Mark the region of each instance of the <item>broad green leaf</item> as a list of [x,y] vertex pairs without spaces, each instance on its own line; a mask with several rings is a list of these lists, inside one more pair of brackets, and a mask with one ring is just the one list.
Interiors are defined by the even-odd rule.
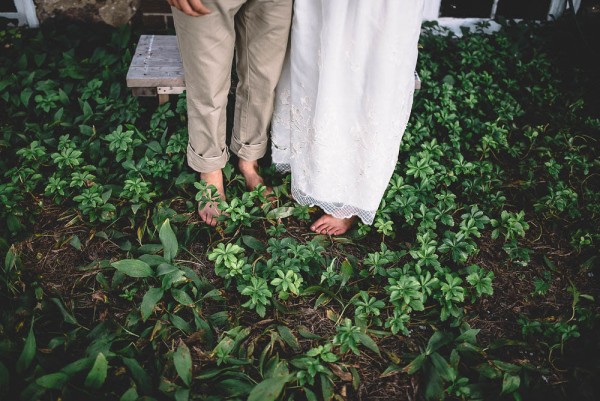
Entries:
[[32,320],[28,334],[25,342],[24,347],[17,361],[16,366],[17,373],[23,373],[30,365],[36,353],[36,342],[35,335],[33,329],[33,325],[34,321]]
[[14,245],[11,245],[10,249],[6,252],[4,267],[7,272],[11,270],[15,267],[17,258],[17,254]]
[[175,289],[171,289],[171,293],[174,299],[181,304],[187,306],[193,306],[194,302],[190,296],[183,290]]
[[192,360],[190,352],[188,348],[185,343],[181,343],[173,355],[173,361],[177,372],[180,377],[184,383],[188,386],[190,386],[192,379]]
[[158,265],[157,272],[157,276],[162,276],[179,270],[180,269],[176,266],[166,263],[163,262]]
[[415,373],[421,369],[424,363],[426,358],[426,354],[420,354],[414,359],[408,365],[403,368],[404,371],[410,375],[414,374]]
[[156,305],[163,297],[164,291],[160,288],[151,287],[146,293],[142,299],[141,308],[141,313],[143,321],[146,321],[151,315]]
[[321,381],[321,387],[323,398],[324,401],[328,401],[332,399],[334,395],[334,386],[331,380],[327,375],[323,374],[320,375]]
[[235,378],[227,379],[220,380],[218,385],[222,390],[226,394],[227,398],[234,397],[238,397],[248,395],[254,387],[254,384],[247,378],[240,377],[239,379]]
[[82,249],[82,245],[80,240],[78,236],[74,234],[69,242],[69,244],[75,248],[75,249],[80,250]]
[[464,341],[468,342],[469,343],[475,343],[477,334],[480,332],[480,329],[468,329],[454,340],[457,343]]
[[189,323],[179,316],[172,313],[169,317],[174,326],[180,330],[187,334],[191,334],[193,330],[192,329]]
[[350,262],[347,259],[342,262],[340,269],[341,274],[343,278],[342,285],[343,286],[352,278],[353,274],[353,268]]
[[72,315],[70,311],[68,311],[61,300],[57,298],[51,298],[51,300],[59,309],[62,315],[65,322],[71,324],[78,325],[78,323],[74,316]]
[[282,391],[285,384],[290,380],[291,376],[278,376],[271,378],[267,379],[261,382],[254,387],[250,393],[247,401],[274,401],[278,398]]
[[82,358],[67,365],[62,368],[61,371],[71,377],[79,373],[81,373],[91,368],[94,361],[92,358]]
[[391,376],[398,373],[403,371],[403,369],[397,365],[396,364],[392,364],[386,368],[379,377],[383,378],[386,377]]
[[509,394],[515,392],[520,386],[520,376],[516,375],[512,375],[508,373],[505,373],[503,377],[502,388],[501,394]]
[[440,376],[442,378],[447,381],[454,381],[456,378],[456,373],[447,361],[439,353],[435,352],[430,355],[432,364],[434,368]]
[[159,237],[164,249],[164,257],[166,261],[170,263],[176,256],[178,252],[178,244],[177,239],[173,231],[168,217],[163,223],[159,231]]
[[429,356],[432,352],[436,351],[443,346],[447,344],[452,340],[450,335],[446,333],[440,331],[436,331],[432,336],[428,342],[425,353]]
[[322,337],[318,335],[311,332],[307,327],[303,326],[299,326],[298,328],[298,332],[301,337],[308,339],[316,340],[320,340],[323,338]]
[[175,401],[187,401],[189,400],[190,390],[187,388],[180,388],[176,390],[174,395]]
[[97,356],[94,363],[85,380],[85,386],[92,389],[99,389],[103,384],[107,376],[108,366],[108,362],[106,358],[101,351]]
[[111,267],[112,266],[119,271],[131,277],[140,278],[150,277],[154,274],[153,270],[147,263],[140,260],[134,259],[127,259],[111,263]]
[[62,372],[57,372],[42,376],[36,379],[36,383],[41,386],[48,389],[54,389],[58,390],[62,388],[66,384],[69,379],[69,376]]
[[281,337],[295,352],[299,352],[301,349],[300,345],[297,339],[290,329],[286,326],[281,325],[276,327]]
[[380,350],[374,340],[368,335],[364,333],[358,333],[358,337],[361,343],[369,349],[374,352],[381,356]]
[[254,237],[248,235],[244,235],[241,237],[244,244],[250,248],[257,252],[263,252],[266,248],[264,244],[260,241]]
[[163,250],[163,248],[162,244],[144,244],[138,248],[136,252],[143,254],[155,254]]
[[139,397],[137,390],[135,386],[134,386],[130,388],[120,397],[119,401],[136,401]]
[[280,207],[272,210],[267,213],[266,218],[270,220],[274,220],[286,218],[292,215],[293,211],[294,211],[294,207]]
[[[154,267],[161,266],[159,265],[163,264],[167,265],[165,260],[162,256],[151,254],[142,254],[138,259],[148,264],[149,266]],[[158,273],[157,271],[157,275],[161,275]]]
[[302,390],[304,391],[307,401],[318,401],[318,398],[314,392],[307,387],[303,387]]
[[152,382],[150,377],[147,373],[141,366],[137,360],[130,358],[122,357],[123,362],[129,370],[131,374],[139,389],[141,389],[142,393],[149,394],[152,390]]

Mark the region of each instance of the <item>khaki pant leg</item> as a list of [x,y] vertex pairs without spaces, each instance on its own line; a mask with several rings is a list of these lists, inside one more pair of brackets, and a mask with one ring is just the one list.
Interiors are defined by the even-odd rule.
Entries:
[[275,88],[280,76],[289,36],[292,11],[292,0],[248,0],[235,18],[237,37],[236,41],[237,71],[239,82],[236,92],[236,102],[231,150],[243,160],[256,160],[263,157],[267,148],[267,130],[273,113]]
[[187,155],[188,165],[197,172],[209,172],[224,168],[229,156],[226,145],[226,109],[228,92],[231,84],[231,69],[235,44],[235,34],[234,17],[245,0],[205,0],[204,4],[213,12],[207,15],[198,17],[189,16],[174,8],[172,9],[179,47],[184,68],[186,85],[189,141]]

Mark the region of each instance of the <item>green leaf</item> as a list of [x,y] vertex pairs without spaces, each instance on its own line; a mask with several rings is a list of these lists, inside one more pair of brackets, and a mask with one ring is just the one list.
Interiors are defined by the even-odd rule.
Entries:
[[71,377],[77,374],[87,370],[91,368],[93,363],[94,362],[92,358],[87,358],[87,357],[75,361],[63,367],[60,371]]
[[515,392],[520,386],[520,376],[516,375],[512,375],[508,373],[505,373],[503,377],[502,388],[501,394],[509,394]]
[[75,249],[80,250],[82,249],[82,245],[80,240],[78,236],[74,234],[69,242],[69,244],[75,248]]
[[320,340],[323,338],[322,337],[318,335],[311,332],[307,327],[303,326],[299,326],[298,328],[298,332],[300,336],[307,339],[316,340]]
[[424,354],[420,354],[412,361],[406,366],[405,366],[403,370],[410,375],[414,374],[415,373],[422,368],[423,365],[427,356]]
[[290,329],[286,326],[281,325],[276,327],[281,337],[294,351],[295,352],[299,352],[301,349],[300,345],[297,339]]
[[123,260],[111,263],[111,267],[112,266],[119,271],[131,277],[139,278],[143,278],[152,276],[154,272],[150,266],[146,263],[140,260],[132,259]]
[[59,309],[62,315],[65,322],[71,324],[78,325],[78,323],[74,316],[68,311],[61,300],[57,298],[51,298],[51,300]]
[[323,400],[328,401],[332,399],[334,395],[334,386],[330,378],[326,375],[322,374],[321,376],[320,374],[321,383],[321,387],[323,398]]
[[142,244],[137,250],[138,253],[145,254],[155,254],[163,250],[163,248],[162,244]]
[[438,350],[438,349],[452,341],[452,339],[450,335],[446,333],[440,331],[436,331],[429,340],[425,353],[429,355],[433,352]]
[[190,389],[186,388],[180,388],[178,389],[177,389],[174,395],[175,401],[189,401]]
[[370,336],[366,334],[361,332],[362,333],[358,333],[358,337],[361,343],[369,349],[374,352],[381,356],[380,350],[375,342]]
[[456,378],[456,373],[447,361],[439,353],[435,352],[430,355],[433,366],[437,372],[444,380],[449,381],[454,381]]
[[20,96],[21,104],[22,102],[23,106],[28,107],[29,101],[31,97],[33,92],[32,89],[28,88],[26,88],[21,92]]
[[17,254],[14,245],[11,245],[10,249],[7,252],[5,258],[5,264],[4,262],[5,271],[7,272],[11,270],[16,266],[17,258]]
[[379,377],[382,378],[388,377],[403,371],[403,369],[397,365],[392,363],[393,364],[389,365]]
[[42,376],[36,379],[36,383],[41,386],[48,389],[54,389],[58,390],[62,388],[66,384],[69,379],[69,376],[62,372],[53,373],[46,375]]
[[294,207],[280,207],[272,210],[267,213],[266,218],[270,220],[274,220],[286,218],[292,215],[294,210]]
[[101,351],[97,356],[94,363],[85,380],[85,386],[92,389],[99,389],[104,382],[107,376],[108,366],[108,362],[106,358]]
[[172,313],[169,317],[174,326],[178,329],[182,331],[187,334],[191,334],[193,330],[192,329],[189,323],[179,316]]
[[164,249],[164,257],[167,262],[171,262],[176,256],[178,252],[178,244],[177,239],[173,231],[168,218],[163,222],[159,232],[159,237]]
[[156,305],[162,298],[165,292],[160,288],[150,287],[142,299],[141,308],[141,313],[143,321],[146,321],[151,315]]
[[36,353],[36,341],[33,329],[33,325],[34,321],[32,320],[28,334],[25,342],[24,347],[17,361],[16,366],[17,373],[23,373],[30,365]]
[[227,398],[244,396],[249,394],[255,385],[247,380],[250,380],[240,375],[240,379],[226,379],[220,380],[218,386],[226,394]]
[[141,366],[137,360],[130,358],[122,357],[123,362],[129,370],[134,380],[143,393],[147,394],[152,392],[152,382],[150,377],[147,373]]
[[264,244],[260,241],[254,237],[248,235],[244,235],[240,238],[242,238],[242,242],[247,246],[257,252],[261,252],[265,251],[266,248]]
[[303,387],[302,390],[304,391],[307,401],[318,401],[318,398],[314,392],[307,387]]
[[278,398],[282,391],[285,384],[291,379],[291,375],[286,376],[278,376],[267,379],[258,384],[254,387],[250,393],[247,401],[274,401]]
[[181,186],[187,184],[192,184],[195,182],[197,174],[185,172],[185,171],[181,173],[180,173],[175,182],[176,187],[177,186]]
[[350,262],[346,258],[341,265],[340,270],[343,280],[341,285],[343,286],[352,278],[353,274],[353,268]]
[[[165,260],[162,256],[151,254],[142,254],[138,259],[148,264],[149,266],[154,267],[160,266],[162,264],[166,264],[164,265],[172,266],[167,264]],[[156,275],[160,275],[159,271]],[[175,269],[177,268],[173,266],[174,268]],[[162,250],[162,245],[161,248]]]
[[192,379],[192,360],[190,352],[188,347],[182,342],[173,355],[173,361],[177,372],[180,377],[185,384],[189,387],[191,383]]
[[194,302],[190,296],[183,290],[175,289],[171,289],[171,293],[174,299],[181,304],[187,306],[193,306]]
[[134,386],[130,388],[120,397],[119,401],[136,401],[139,397],[137,390],[135,386]]

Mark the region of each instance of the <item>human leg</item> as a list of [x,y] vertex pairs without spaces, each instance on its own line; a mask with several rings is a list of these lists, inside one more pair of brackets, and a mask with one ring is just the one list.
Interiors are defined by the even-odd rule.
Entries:
[[[200,174],[201,179],[217,188],[217,194],[206,193],[207,196],[217,195],[224,200],[225,194],[221,171],[229,157],[226,145],[226,114],[227,96],[231,80],[230,74],[235,42],[234,17],[244,0],[205,0],[205,5],[211,9],[211,13],[200,17],[191,17],[174,8],[172,8],[180,51],[184,67],[186,82],[189,139],[187,157],[189,166]],[[219,213],[215,202],[208,202],[199,212],[201,219],[210,225],[215,225]]]
[[251,189],[264,182],[258,171],[258,160],[265,155],[267,143],[267,131],[273,110],[274,92],[281,72],[289,35],[292,3],[288,0],[276,2],[261,0],[248,0],[236,17],[236,30],[237,34],[236,45],[237,58],[236,63],[239,82],[236,91],[236,103],[231,150],[240,157],[239,167],[246,180],[246,186]]

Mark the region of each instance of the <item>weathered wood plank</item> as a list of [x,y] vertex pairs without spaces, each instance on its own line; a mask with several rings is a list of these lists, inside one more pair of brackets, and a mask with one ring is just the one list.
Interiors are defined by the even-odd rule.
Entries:
[[178,47],[176,36],[170,35],[142,35],[139,41],[133,58],[128,71],[126,80],[128,87],[135,88],[180,87],[185,87],[184,78],[184,72]]

